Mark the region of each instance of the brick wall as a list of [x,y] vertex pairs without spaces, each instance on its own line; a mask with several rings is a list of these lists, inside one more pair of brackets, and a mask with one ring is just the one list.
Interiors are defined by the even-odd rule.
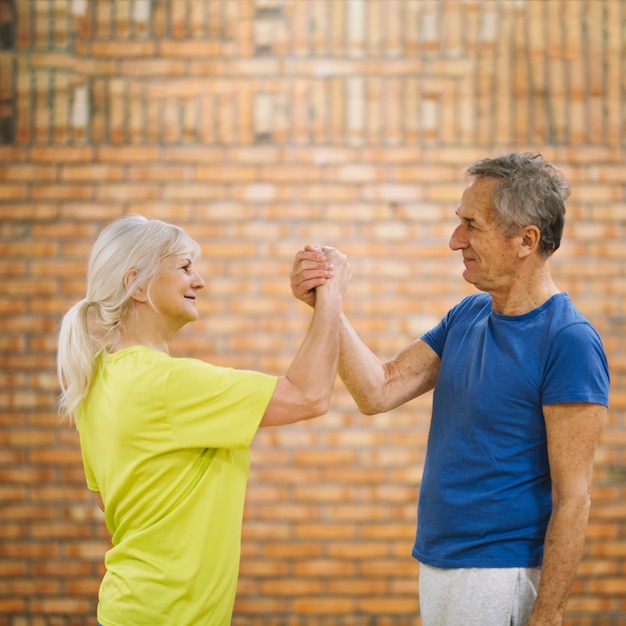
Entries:
[[[181,333],[172,352],[277,374],[284,373],[308,322],[309,311],[289,295],[288,276],[294,252],[308,242],[337,245],[350,255],[354,274],[345,310],[362,336],[381,357],[390,357],[435,322],[470,289],[462,280],[459,259],[446,248],[466,167],[472,160],[508,149],[538,149],[564,169],[573,187],[563,245],[553,261],[554,276],[603,335],[613,374],[610,414],[598,452],[587,548],[567,611],[567,626],[606,626],[626,623],[626,427],[626,277],[626,212],[624,39],[625,3],[615,0],[0,0],[0,626],[74,626],[94,624],[96,596],[108,534],[85,486],[75,431],[59,426],[56,413],[55,332],[62,313],[83,294],[86,256],[98,227],[123,213],[136,212],[182,224],[201,244],[207,287],[199,304],[202,319]],[[384,415],[363,417],[338,381],[330,414],[313,422],[259,433],[253,445],[234,626],[402,626],[419,624],[416,563],[410,558],[416,505],[429,419],[429,396]]]

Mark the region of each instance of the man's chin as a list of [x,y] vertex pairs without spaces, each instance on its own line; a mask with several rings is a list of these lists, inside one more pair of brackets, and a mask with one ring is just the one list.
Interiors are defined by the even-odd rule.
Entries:
[[464,280],[469,283],[475,285],[476,281],[475,277],[473,277],[471,272],[467,269],[465,269],[462,275]]
[[489,291],[485,286],[480,284],[480,280],[475,277],[471,277],[473,276],[466,270],[463,274],[463,279],[468,283],[472,285],[477,289],[481,291]]

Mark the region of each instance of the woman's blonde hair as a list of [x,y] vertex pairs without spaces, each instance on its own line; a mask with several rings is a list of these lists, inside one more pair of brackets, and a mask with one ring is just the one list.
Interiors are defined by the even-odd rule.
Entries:
[[[126,216],[110,224],[101,231],[92,249],[88,263],[86,296],[67,311],[62,320],[58,339],[57,372],[62,391],[59,402],[59,411],[62,418],[75,421],[77,407],[89,392],[95,372],[95,356],[100,349],[117,341],[120,325],[128,311],[133,291],[140,286],[145,286],[148,290],[159,270],[163,259],[171,255],[187,253],[194,257],[199,256],[200,250],[198,245],[183,229],[156,219],[150,219],[140,216]],[[131,284],[124,285],[125,277],[131,269],[135,271]]]

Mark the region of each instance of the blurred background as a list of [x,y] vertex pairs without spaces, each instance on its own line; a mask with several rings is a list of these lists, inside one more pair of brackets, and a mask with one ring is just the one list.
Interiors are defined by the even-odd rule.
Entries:
[[[308,243],[334,245],[350,255],[353,276],[344,310],[362,337],[382,359],[390,357],[438,321],[471,287],[463,283],[461,259],[447,248],[467,166],[476,159],[512,150],[539,151],[563,169],[572,187],[563,242],[552,263],[554,278],[602,334],[612,370],[611,408],[597,457],[587,546],[566,615],[566,626],[626,625],[626,272],[625,64],[626,2],[615,0],[0,0],[0,626],[78,626],[95,624],[96,597],[109,537],[100,514],[85,486],[76,431],[58,422],[55,364],[56,331],[63,312],[84,295],[86,258],[98,229],[121,214],[138,213],[180,224],[202,245],[200,268],[208,284],[199,300],[200,320],[182,332],[171,351],[225,365],[284,374],[308,325],[310,310],[291,296],[288,276],[296,251]],[[330,414],[309,423],[260,432],[254,442],[243,534],[241,571],[234,626],[418,626],[417,564],[410,556],[429,419],[430,395],[383,415],[362,417],[338,380]]]

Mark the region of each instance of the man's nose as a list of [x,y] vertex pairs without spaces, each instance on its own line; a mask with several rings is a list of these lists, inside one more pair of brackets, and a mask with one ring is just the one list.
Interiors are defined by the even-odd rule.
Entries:
[[463,230],[462,225],[458,225],[454,230],[450,238],[449,243],[449,247],[453,250],[458,250],[467,247],[467,240],[464,234]]

